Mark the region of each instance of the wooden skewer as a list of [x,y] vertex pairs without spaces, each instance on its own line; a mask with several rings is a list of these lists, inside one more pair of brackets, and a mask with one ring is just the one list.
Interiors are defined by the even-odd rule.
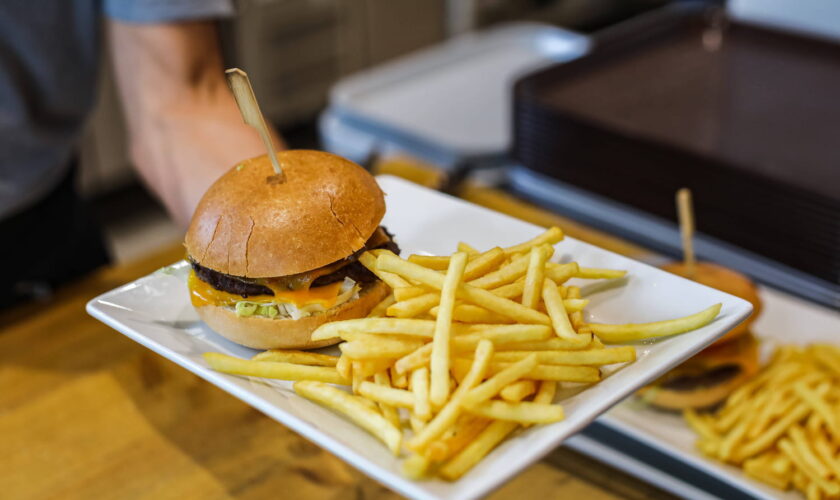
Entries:
[[277,158],[276,151],[268,129],[260,109],[247,74],[239,68],[232,68],[225,71],[231,89],[233,93],[244,122],[256,129],[263,141],[276,174],[266,179],[271,183],[281,183],[285,181],[285,176],[282,168]]
[[693,244],[693,238],[695,230],[695,225],[691,192],[689,188],[683,188],[677,191],[676,199],[679,223],[682,240],[683,258],[686,269],[686,276],[691,279],[694,279],[696,274],[696,262]]

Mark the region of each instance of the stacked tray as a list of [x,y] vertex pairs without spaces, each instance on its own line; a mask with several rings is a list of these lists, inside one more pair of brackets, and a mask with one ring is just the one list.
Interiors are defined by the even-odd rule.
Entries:
[[534,73],[517,82],[514,100],[514,155],[530,170],[660,218],[674,220],[674,191],[686,185],[694,190],[699,232],[806,274],[837,295],[840,290],[840,164],[836,145],[840,134],[840,45],[733,22],[718,9],[683,7],[653,14],[595,40],[595,49],[583,58]]
[[322,140],[326,149],[362,163],[374,153],[402,152],[447,169],[493,166],[506,159],[511,145],[511,88],[519,77],[539,68],[577,58],[586,52],[589,42],[586,36],[548,25],[526,22],[502,24],[486,30],[459,36],[440,44],[342,79],[331,89],[329,106],[320,117],[319,126]]

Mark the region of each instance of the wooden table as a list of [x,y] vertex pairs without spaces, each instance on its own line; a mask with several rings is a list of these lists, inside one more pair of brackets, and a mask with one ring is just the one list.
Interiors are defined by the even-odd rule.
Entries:
[[[183,257],[183,250],[178,244],[140,261],[107,269],[60,291],[49,305],[23,307],[0,313],[0,498],[22,499],[199,498],[392,499],[398,496],[323,450],[226,393],[89,317],[84,310],[85,302],[96,295],[137,278]],[[620,498],[672,498],[653,487],[562,447],[524,472],[490,497],[497,500],[536,497],[598,500]],[[492,190],[471,190],[464,197],[511,212],[523,208],[522,218],[545,216]],[[625,253],[634,253],[636,247],[624,246]],[[574,225],[576,235],[581,237],[581,229]]]

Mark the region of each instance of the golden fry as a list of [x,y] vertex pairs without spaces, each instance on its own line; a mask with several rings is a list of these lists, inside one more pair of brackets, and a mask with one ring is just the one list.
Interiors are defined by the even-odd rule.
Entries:
[[338,362],[339,357],[305,351],[273,349],[259,353],[252,358],[253,361],[272,361],[316,366],[336,366]]
[[[355,361],[352,365],[357,372],[358,377],[362,380],[367,379],[387,369],[392,364],[393,359],[386,358],[384,359],[368,359],[359,361]],[[352,361],[349,357],[348,360]]]
[[582,279],[616,279],[624,277],[628,272],[623,270],[618,270],[595,268],[589,268],[581,267],[574,275],[574,277]]
[[593,323],[589,325],[595,335],[607,343],[618,343],[679,334],[700,328],[711,322],[720,312],[722,304],[717,304],[697,313],[680,318],[655,322],[639,324],[628,324],[618,325]]
[[280,362],[268,361],[256,361],[246,360],[219,353],[210,352],[202,354],[205,360],[212,369],[225,373],[266,378],[289,380],[314,380],[334,384],[349,385],[350,381],[340,376],[338,372],[334,367],[316,366],[311,366]]
[[294,383],[294,389],[297,394],[321,404],[337,412],[346,416],[352,421],[382,441],[395,455],[399,453],[402,436],[400,430],[379,414],[361,402],[362,398],[354,396],[334,387],[321,382],[307,380]]
[[493,422],[487,427],[466,447],[443,466],[440,470],[440,474],[446,479],[452,481],[458,479],[482,459],[519,425],[514,422],[497,420]]
[[531,380],[521,380],[509,384],[502,389],[499,394],[503,400],[510,402],[520,401],[526,397],[536,392],[536,383]]
[[445,432],[447,428],[451,427],[461,413],[461,400],[465,393],[480,383],[486,372],[493,353],[493,346],[490,341],[482,340],[477,346],[474,358],[467,374],[448,402],[423,430],[412,438],[406,445],[411,449],[418,452],[423,451],[429,444]]
[[541,293],[545,272],[545,264],[548,259],[548,253],[544,247],[533,247],[530,252],[526,278],[523,286],[522,301],[521,303],[527,307],[534,309],[536,308],[541,298]]
[[430,443],[424,453],[426,457],[435,462],[442,462],[459,452],[471,442],[490,424],[490,420],[464,413],[460,415],[452,427],[445,432],[440,438]]
[[572,327],[567,312],[564,307],[562,299],[555,283],[549,279],[545,279],[543,283],[543,299],[556,334],[563,339],[574,342],[578,342],[582,344],[591,339],[591,337],[582,336],[577,334]]
[[402,473],[408,478],[416,480],[420,480],[426,477],[431,462],[424,455],[415,453],[412,454],[402,462],[401,469]]
[[440,300],[440,294],[436,292],[429,292],[419,296],[395,303],[387,308],[387,315],[399,318],[413,318],[428,311],[439,304]]
[[351,359],[345,356],[339,356],[337,363],[335,368],[341,377],[347,380],[351,379],[352,362]]
[[500,247],[496,247],[475,257],[471,258],[465,269],[463,277],[463,281],[469,281],[480,277],[484,275],[494,268],[499,266],[506,257],[504,252]]
[[507,255],[528,252],[532,247],[542,245],[554,245],[564,238],[563,232],[560,228],[555,226],[548,229],[548,230],[529,241],[520,244],[505,248],[503,249]]
[[[453,321],[457,321],[467,323],[512,323],[513,321],[505,317],[478,306],[471,304],[459,304],[454,307],[452,317]],[[433,307],[430,311],[433,317],[438,317],[439,307]]]
[[449,398],[449,377],[450,343],[452,324],[452,312],[454,307],[456,291],[461,282],[467,262],[467,254],[460,252],[452,255],[441,292],[439,309],[436,321],[432,344],[433,344],[430,362],[430,383],[429,396],[431,404],[435,407],[442,407]]
[[545,277],[551,280],[556,284],[561,285],[576,275],[579,270],[579,265],[574,262],[563,264],[548,262],[546,265]]
[[[587,366],[578,366],[550,365],[538,364],[528,375],[528,379],[539,380],[548,380],[583,383],[592,383],[597,382],[601,379],[600,372],[597,368]],[[453,371],[456,375],[463,374],[466,367],[468,367],[471,360],[460,358],[456,358],[453,362]],[[487,372],[494,374],[498,373],[511,365],[511,363],[492,361]]]
[[480,252],[476,249],[468,244],[464,242],[459,242],[457,246],[457,251],[462,252],[464,252],[470,255],[478,255]]
[[393,290],[393,297],[398,301],[405,301],[418,296],[423,295],[429,292],[429,290],[423,287],[419,286],[409,286],[397,288]]
[[429,369],[425,367],[421,367],[412,372],[410,379],[415,401],[413,412],[416,417],[424,421],[429,420],[432,416],[429,395]]
[[397,388],[408,388],[408,379],[406,373],[397,373],[392,366],[391,373],[391,382],[393,386]]
[[465,401],[464,406],[469,413],[482,417],[496,420],[513,421],[522,424],[534,424],[558,422],[564,420],[564,413],[562,407],[557,405],[528,402],[511,403],[504,401],[493,400],[474,404]]
[[[394,406],[381,402],[379,404],[379,409],[384,418],[397,428],[399,429],[401,425],[400,422],[400,418],[398,412]],[[386,368],[385,370],[378,372],[374,374],[374,383],[387,388],[391,388],[390,379]]]
[[385,316],[387,310],[390,306],[396,302],[395,296],[392,294],[387,296],[381,301],[368,313],[367,317],[369,318],[380,317]]
[[408,286],[411,285],[400,277],[392,273],[383,271],[377,268],[376,263],[376,258],[374,254],[370,252],[365,252],[360,255],[358,259],[360,263],[373,273],[381,280],[387,284],[391,289]]
[[[517,259],[508,264],[501,267],[497,270],[486,274],[479,278],[469,281],[468,284],[476,288],[487,289],[495,288],[513,282],[517,279],[525,275],[527,271],[529,263],[528,256]],[[550,247],[546,247],[546,252],[548,252]]]
[[572,365],[581,365],[596,366],[636,361],[636,349],[630,345],[612,348],[596,350],[584,350],[570,351],[566,350],[554,351],[499,351],[494,356],[493,361],[512,362],[522,359],[532,354],[536,355],[540,364]]
[[536,356],[533,354],[525,358],[506,367],[481,384],[467,392],[463,397],[462,404],[468,406],[473,406],[484,401],[488,400],[499,393],[504,387],[519,379],[528,375],[538,364]]
[[358,341],[346,342],[339,344],[339,348],[343,355],[355,360],[393,358],[399,358],[415,350],[423,345],[424,341],[400,341],[383,339],[375,342]]
[[311,341],[339,338],[343,332],[382,334],[395,334],[420,336],[432,338],[434,330],[434,321],[415,319],[371,318],[362,318],[326,323],[317,328],[311,335]]
[[536,403],[549,404],[553,402],[557,391],[557,381],[546,380],[541,382],[538,390],[533,400]]
[[408,261],[430,269],[441,271],[439,270],[446,270],[449,265],[450,260],[450,256],[444,256],[422,255],[412,254],[407,259]]
[[585,338],[581,342],[576,339],[571,340],[555,337],[542,340],[515,342],[517,343],[507,343],[498,347],[499,351],[506,350],[537,351],[546,350],[580,350],[593,348],[594,340],[589,342],[593,335],[588,335],[578,334]]
[[359,386],[358,391],[359,395],[363,396],[378,403],[383,403],[391,406],[407,408],[413,408],[415,404],[414,396],[412,392],[403,389],[399,389],[373,383],[366,381],[362,381]]

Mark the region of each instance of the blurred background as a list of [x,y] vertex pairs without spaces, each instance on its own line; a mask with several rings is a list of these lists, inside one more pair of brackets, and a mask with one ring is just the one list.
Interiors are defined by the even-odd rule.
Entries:
[[[248,72],[263,111],[293,148],[322,148],[317,125],[319,114],[328,106],[330,90],[341,78],[440,43],[454,36],[515,21],[531,21],[591,32],[665,4],[663,0],[237,0],[237,17],[223,24],[223,43],[227,67],[239,66]],[[99,101],[84,138],[81,156],[81,183],[84,195],[93,200],[106,227],[106,236],[116,261],[124,262],[182,238],[182,230],[170,222],[161,206],[144,189],[130,163],[126,147],[125,128],[110,66],[102,67]]]
[[[486,193],[470,195],[470,186],[492,186],[510,196],[575,221],[675,258],[681,247],[674,219],[673,193],[682,186],[693,189],[698,217],[698,254],[755,277],[762,282],[832,307],[840,307],[840,184],[834,144],[840,129],[838,47],[840,7],[832,1],[734,0],[727,2],[636,0],[238,0],[237,15],[221,24],[225,65],[248,71],[263,112],[292,148],[319,148],[343,155],[379,173],[394,173],[487,205]],[[139,182],[126,153],[125,126],[108,64],[102,68],[98,106],[87,128],[81,153],[81,191],[96,205],[113,258],[122,263],[179,240],[183,235]]]
[[[810,342],[811,333],[836,342],[840,293],[840,164],[836,150],[840,129],[840,3],[836,0],[740,0],[718,1],[619,0],[235,0],[236,15],[220,23],[224,66],[247,70],[263,112],[289,147],[327,150],[346,157],[379,174],[392,174],[542,226],[560,225],[567,235],[657,266],[682,256],[682,248],[673,195],[684,186],[692,191],[697,229],[693,244],[698,258],[736,269],[756,282],[766,307],[754,328],[767,345]],[[287,475],[274,475],[277,464],[297,461],[300,447],[316,448],[269,419],[113,332],[84,313],[85,301],[183,257],[183,232],[140,178],[128,152],[125,122],[109,57],[102,57],[96,104],[81,141],[79,185],[101,223],[114,265],[66,287],[51,288],[40,281],[25,282],[20,293],[30,303],[0,313],[0,366],[10,391],[0,392],[0,417],[8,406],[6,430],[32,451],[5,457],[31,459],[33,482],[8,465],[16,484],[41,486],[45,469],[76,477],[75,469],[62,467],[79,457],[102,462],[100,488],[129,481],[112,472],[117,454],[178,476],[157,450],[186,451],[187,461],[215,472],[232,495],[285,488]],[[567,445],[628,472],[620,473],[564,448],[529,470],[496,498],[519,498],[551,492],[563,481],[571,498],[750,498],[727,483],[621,431],[595,423]],[[11,271],[44,261],[30,254],[33,248],[64,255],[49,233],[63,224],[75,240],[74,226],[53,220],[53,228],[44,231],[37,214],[3,235]],[[162,433],[173,441],[139,454],[86,452],[63,460],[60,468],[40,459],[59,456],[47,428],[75,432],[72,443],[112,444],[111,427],[137,440],[124,442],[126,451]],[[346,498],[388,498],[386,489],[368,481],[375,494],[345,488],[341,473],[298,471],[289,473],[314,488],[333,479]],[[132,432],[103,422],[124,409],[142,408],[149,415]],[[638,411],[637,421],[669,431],[686,428],[678,417]],[[244,458],[226,447],[246,434],[252,438],[239,451],[253,454],[263,467],[236,467]],[[209,147],[199,167],[236,150]],[[148,497],[149,476],[124,469]],[[122,76],[135,77],[129,58],[116,60]],[[39,236],[49,244],[19,244],[23,234]],[[0,99],[0,121],[16,102]],[[48,390],[58,394],[49,407],[39,406]],[[57,88],[64,88],[63,73],[48,74]],[[258,427],[263,437],[285,432],[277,441],[247,433]],[[544,473],[547,465],[564,473],[561,479]],[[181,113],[204,125],[206,114]],[[82,408],[75,419],[64,418],[67,409]],[[242,145],[252,136],[249,128],[234,144]],[[33,415],[44,418],[42,426],[30,424]],[[83,398],[75,385],[81,378],[85,384]],[[327,458],[312,456],[313,468]]]

